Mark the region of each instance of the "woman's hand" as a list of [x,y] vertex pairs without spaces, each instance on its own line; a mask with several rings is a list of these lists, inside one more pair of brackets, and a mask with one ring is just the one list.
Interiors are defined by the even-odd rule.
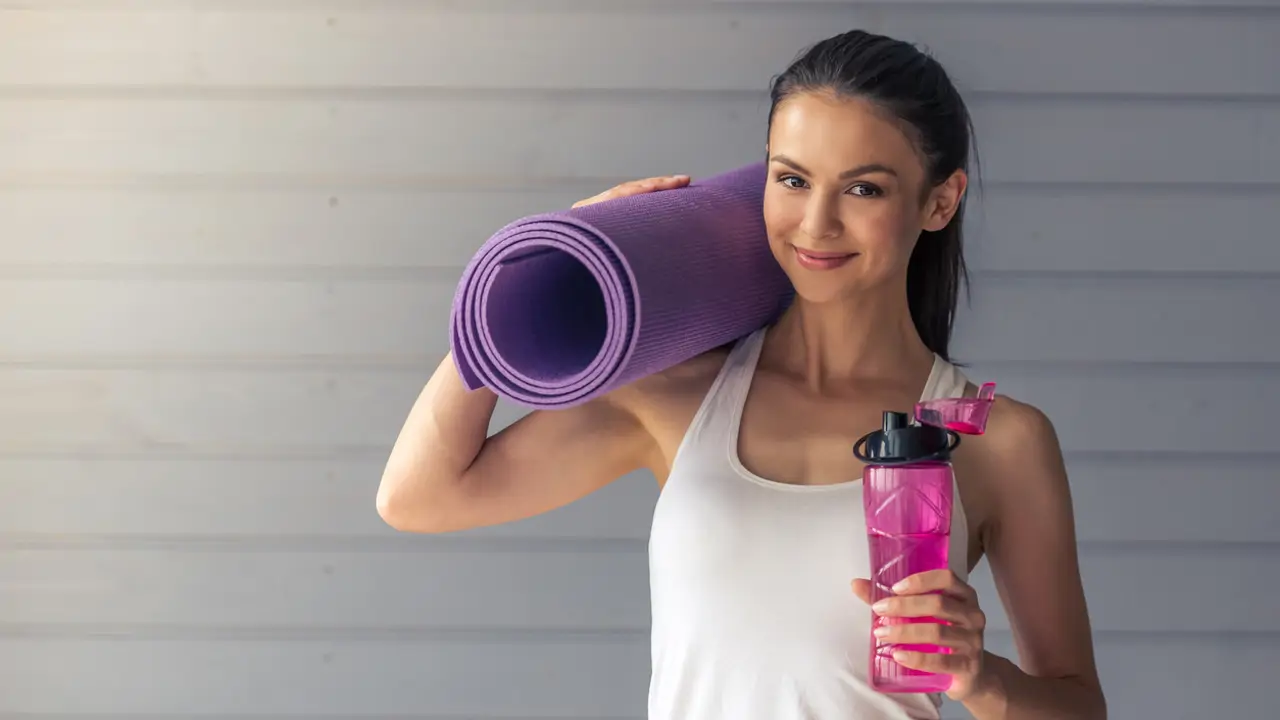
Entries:
[[572,208],[577,208],[608,200],[662,190],[678,188],[689,184],[690,178],[686,175],[673,175],[671,176],[654,177],[627,182],[618,185],[594,196],[579,201],[573,204]]
[[[892,656],[901,665],[918,670],[951,675],[953,679],[947,694],[953,700],[962,701],[985,689],[988,678],[984,670],[984,633],[986,618],[979,606],[976,591],[949,570],[933,570],[909,576],[892,588],[894,595],[883,599],[871,607],[881,617],[936,618],[950,624],[926,623],[898,624],[877,626],[875,633],[882,642],[894,644],[931,644],[951,648],[951,654],[897,651]],[[867,579],[853,580],[853,592],[864,602],[870,603],[870,584]]]

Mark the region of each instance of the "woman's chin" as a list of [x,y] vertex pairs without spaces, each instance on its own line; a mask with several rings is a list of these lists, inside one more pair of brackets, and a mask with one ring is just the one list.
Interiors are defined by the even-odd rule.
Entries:
[[855,284],[849,283],[805,281],[804,277],[798,280],[793,277],[793,286],[795,290],[796,299],[802,301],[808,305],[827,305],[848,302],[861,294]]
[[783,268],[792,283],[797,299],[802,299],[808,304],[826,304],[847,301],[865,293],[866,281],[855,273],[850,273],[847,268],[842,271],[815,273],[806,269],[788,265]]

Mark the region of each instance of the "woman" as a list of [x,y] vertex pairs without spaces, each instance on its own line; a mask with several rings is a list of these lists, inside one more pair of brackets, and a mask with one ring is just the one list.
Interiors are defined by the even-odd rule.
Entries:
[[[949,360],[948,346],[962,269],[961,230],[971,132],[967,108],[940,65],[905,42],[851,31],[815,45],[774,82],[767,145],[769,168],[763,211],[773,254],[795,285],[797,300],[774,324],[737,342],[570,410],[534,412],[492,437],[485,437],[496,398],[491,391],[466,392],[451,359],[444,360],[419,397],[392,451],[378,496],[379,513],[392,527],[411,532],[444,532],[513,521],[561,507],[636,469],[649,468],[662,486],[650,542],[653,630],[649,717],[676,720],[840,720],[939,717],[940,696],[878,694],[867,685],[870,623],[865,532],[861,530],[860,466],[851,451],[852,441],[879,426],[883,409],[910,410],[918,399],[974,393],[976,389]],[[979,718],[1104,718],[1105,705],[1095,670],[1088,617],[1077,566],[1072,509],[1063,463],[1052,425],[1038,409],[1002,396],[993,408],[986,435],[966,439],[954,457],[958,485],[950,570],[914,575],[877,613],[886,616],[933,616],[949,622],[895,625],[888,641],[947,645],[952,653],[902,655],[902,665],[954,676],[947,695]],[[1025,670],[983,649],[984,612],[965,578],[985,554],[997,580]],[[578,204],[683,186],[689,179],[678,176],[629,182]]]

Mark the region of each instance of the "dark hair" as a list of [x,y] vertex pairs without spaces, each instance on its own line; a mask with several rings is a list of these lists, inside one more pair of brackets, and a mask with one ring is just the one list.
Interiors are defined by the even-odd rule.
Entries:
[[[794,94],[809,92],[830,92],[837,96],[865,99],[901,121],[924,159],[929,180],[924,192],[946,180],[957,169],[967,170],[973,129],[966,105],[941,64],[910,43],[856,29],[822,41],[802,53],[771,85],[770,127],[779,104]],[[923,231],[909,261],[907,276],[908,305],[915,326],[926,347],[949,361],[949,345],[960,286],[968,280],[963,254],[963,231],[964,199],[953,217],[941,231]]]

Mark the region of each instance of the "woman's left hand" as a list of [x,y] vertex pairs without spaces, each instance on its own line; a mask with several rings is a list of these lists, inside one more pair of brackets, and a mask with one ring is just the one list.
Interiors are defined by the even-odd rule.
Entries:
[[[881,641],[894,644],[931,644],[951,648],[951,654],[902,651],[895,652],[893,657],[901,665],[918,670],[953,675],[953,680],[946,695],[954,701],[963,701],[982,689],[987,679],[984,673],[984,632],[986,620],[974,589],[949,570],[933,570],[909,576],[892,588],[895,596],[884,598],[871,608],[876,614],[885,617],[929,617],[939,619],[951,624],[925,623],[878,625],[876,630]],[[870,584],[867,579],[853,580],[853,591],[865,604],[870,602]]]

